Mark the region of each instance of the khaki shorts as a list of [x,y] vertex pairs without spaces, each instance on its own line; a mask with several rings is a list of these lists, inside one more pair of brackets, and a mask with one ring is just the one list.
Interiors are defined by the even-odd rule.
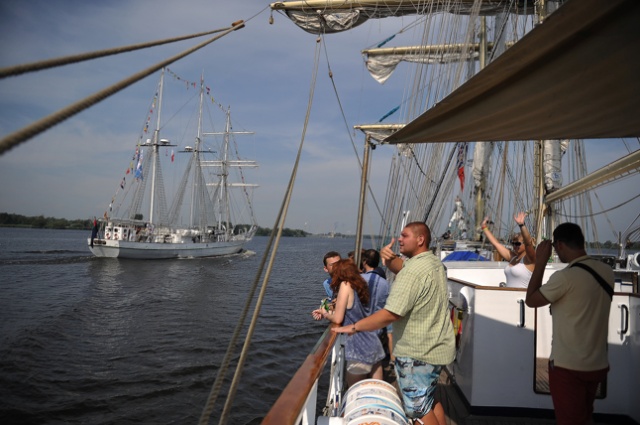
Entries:
[[365,375],[370,373],[372,369],[372,365],[361,362],[355,361],[347,361],[346,370],[350,373],[356,375]]

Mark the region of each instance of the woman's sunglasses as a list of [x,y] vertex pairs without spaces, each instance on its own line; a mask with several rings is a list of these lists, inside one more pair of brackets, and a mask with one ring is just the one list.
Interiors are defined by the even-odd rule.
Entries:
[[522,245],[522,242],[518,242],[512,241],[511,244],[512,245],[515,247],[518,247]]

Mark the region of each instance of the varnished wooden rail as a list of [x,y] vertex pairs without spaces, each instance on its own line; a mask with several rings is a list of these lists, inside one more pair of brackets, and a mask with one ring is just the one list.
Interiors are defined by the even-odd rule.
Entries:
[[[330,355],[337,336],[330,331],[331,327],[328,327],[311,352],[307,357],[283,391],[261,423],[263,425],[296,425],[301,412],[302,412],[309,395],[319,379]],[[311,423],[315,423],[315,418],[313,418]]]

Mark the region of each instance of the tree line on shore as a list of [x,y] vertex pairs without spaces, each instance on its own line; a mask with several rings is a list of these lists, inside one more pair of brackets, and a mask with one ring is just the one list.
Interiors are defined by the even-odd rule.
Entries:
[[[63,229],[86,230],[91,230],[93,226],[93,219],[82,219],[70,220],[62,218],[46,217],[42,215],[38,216],[27,216],[3,212],[0,212],[0,227],[30,228],[45,229]],[[305,237],[311,235],[303,230],[283,228],[283,236],[298,237]],[[257,227],[256,236],[269,236],[272,230],[268,228]],[[251,225],[239,225],[238,228],[248,229]]]
[[[63,218],[59,218],[39,216],[26,216],[4,212],[0,212],[0,227],[32,228],[49,229],[62,229],[91,230],[93,223],[93,219],[84,219],[68,220]],[[282,236],[293,237],[306,237],[312,234],[300,229],[283,228]],[[590,248],[618,249],[618,242],[607,241],[603,243],[595,242],[588,243]],[[257,227],[256,236],[270,236],[272,229],[269,228]],[[630,242],[626,248],[629,249],[640,249],[640,242]],[[237,225],[238,228],[248,229],[251,226],[247,224]]]

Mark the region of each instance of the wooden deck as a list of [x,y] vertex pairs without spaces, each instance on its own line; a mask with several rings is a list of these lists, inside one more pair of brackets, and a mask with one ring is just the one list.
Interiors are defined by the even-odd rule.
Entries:
[[449,379],[447,373],[443,371],[437,388],[436,399],[441,402],[445,411],[447,418],[447,425],[480,425],[501,424],[505,425],[509,424],[548,425],[555,424],[554,418],[537,418],[515,417],[475,415],[471,415],[466,405]]
[[[556,422],[551,411],[544,417],[505,416],[479,415],[470,413],[466,404],[462,399],[456,389],[451,382],[447,373],[443,370],[438,385],[435,399],[441,402],[445,411],[447,419],[447,425],[554,425]],[[596,416],[594,425],[611,425],[630,424],[625,420],[622,421],[608,418],[604,419]],[[397,386],[395,375],[392,367],[387,366],[384,370],[385,380]],[[545,411],[540,413],[544,415]]]

